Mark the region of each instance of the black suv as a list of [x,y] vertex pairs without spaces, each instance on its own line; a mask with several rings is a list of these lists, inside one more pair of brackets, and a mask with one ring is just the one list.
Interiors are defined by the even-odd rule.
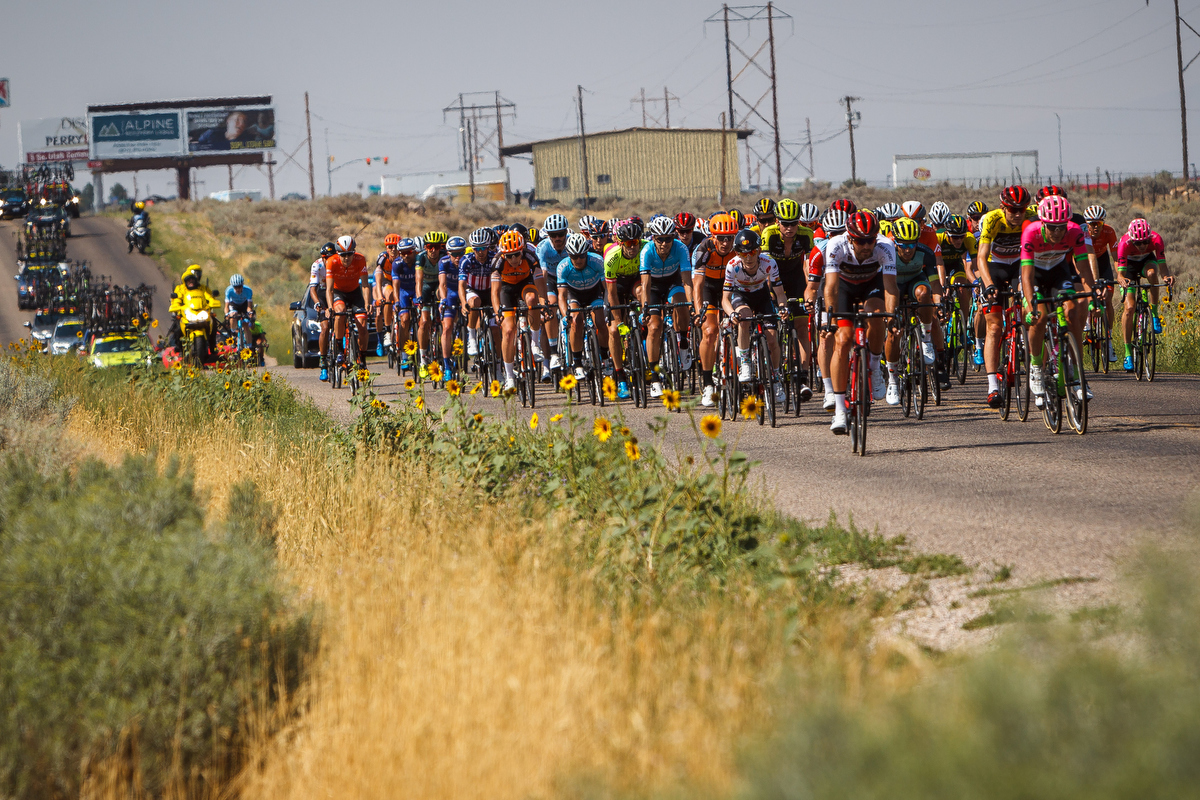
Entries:
[[28,203],[24,191],[20,189],[2,189],[0,193],[0,219],[13,219],[25,216],[28,209]]

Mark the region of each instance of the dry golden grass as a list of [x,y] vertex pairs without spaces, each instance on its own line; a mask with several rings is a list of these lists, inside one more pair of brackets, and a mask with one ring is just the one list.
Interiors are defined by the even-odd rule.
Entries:
[[864,614],[830,603],[830,616],[804,633],[801,649],[787,641],[787,590],[765,597],[753,584],[732,581],[721,591],[630,594],[617,599],[596,590],[573,554],[582,530],[556,518],[516,523],[510,506],[475,502],[469,487],[449,486],[408,464],[362,458],[342,475],[326,469],[319,441],[306,452],[279,449],[264,427],[247,434],[225,425],[198,432],[180,428],[160,406],[130,400],[114,419],[95,420],[76,412],[70,429],[90,453],[114,462],[129,450],[185,453],[213,509],[222,507],[229,485],[252,476],[276,510],[280,558],[302,598],[317,601],[327,622],[318,669],[302,700],[304,711],[279,737],[258,742],[252,768],[235,782],[244,797],[546,797],[590,785],[637,795],[682,788],[690,792],[726,796],[735,789],[738,742],[774,726],[773,701],[781,677],[796,663],[795,652],[820,653],[858,669],[866,628]]

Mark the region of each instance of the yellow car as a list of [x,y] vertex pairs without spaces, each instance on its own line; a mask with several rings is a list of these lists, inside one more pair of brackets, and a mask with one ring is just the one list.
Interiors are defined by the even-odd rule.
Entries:
[[135,335],[123,334],[111,334],[97,337],[92,343],[88,355],[88,359],[96,368],[103,368],[117,366],[126,366],[138,364],[144,357],[138,346],[138,339]]

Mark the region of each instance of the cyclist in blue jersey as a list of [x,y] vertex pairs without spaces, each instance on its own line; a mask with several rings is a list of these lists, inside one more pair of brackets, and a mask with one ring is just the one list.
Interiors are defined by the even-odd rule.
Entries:
[[372,300],[377,309],[375,323],[378,335],[377,348],[377,356],[383,356],[386,349],[391,346],[391,334],[393,311],[395,300],[394,288],[390,280],[391,264],[397,255],[397,246],[401,237],[395,233],[385,236],[385,249],[378,256],[373,274],[372,289]]
[[458,274],[459,295],[467,316],[467,354],[472,357],[480,354],[481,317],[485,311],[490,319],[490,327],[495,351],[499,352],[500,345],[498,319],[494,316],[491,306],[491,286],[492,262],[498,237],[492,229],[484,227],[472,232],[469,242],[472,250],[459,261]]
[[456,236],[449,239],[447,243],[447,254],[439,260],[438,269],[439,286],[438,291],[441,313],[443,366],[447,380],[454,375],[454,361],[453,356],[454,328],[457,317],[460,297],[458,289],[459,266],[466,253],[467,242],[463,237]]
[[[254,309],[252,301],[253,295],[252,289],[245,285],[243,275],[235,274],[230,277],[224,298],[224,314],[227,322],[232,330],[236,330],[240,317],[247,317],[252,327],[251,338],[256,347],[263,344],[265,337],[261,327],[256,322]],[[260,359],[258,366],[264,366]]]
[[587,377],[582,365],[584,334],[586,323],[585,314],[568,315],[568,308],[593,307],[593,321],[598,342],[605,358],[608,350],[608,331],[603,320],[603,313],[605,293],[604,276],[604,262],[600,255],[592,251],[588,238],[575,232],[568,237],[564,248],[569,256],[561,260],[557,268],[556,280],[561,289],[558,295],[558,304],[560,313],[564,319],[569,319],[569,339],[576,379],[582,381]]
[[396,328],[395,345],[400,356],[403,367],[408,367],[409,357],[403,350],[409,339],[412,323],[412,312],[416,295],[416,277],[417,245],[413,238],[404,238],[397,244],[397,256],[391,263],[391,278],[396,297],[395,307],[396,315]]
[[[536,252],[545,277],[547,296],[547,304],[552,306],[557,304],[557,266],[567,256],[566,243],[569,230],[569,222],[564,215],[555,213],[547,217],[543,224],[541,231],[545,238],[537,245]],[[559,359],[557,353],[558,320],[551,315],[544,327],[550,354],[549,369],[554,370],[560,367]]]
[[[690,255],[686,246],[677,237],[676,223],[670,217],[660,216],[650,221],[646,231],[651,240],[641,248],[639,270],[642,292],[648,307],[683,302],[691,303],[692,271]],[[653,376],[650,389],[650,397],[661,397],[663,386],[658,371],[664,323],[661,309],[648,308],[646,346],[648,363]],[[674,309],[673,316],[679,347],[680,369],[690,370],[691,360],[687,334],[690,322],[689,305]]]

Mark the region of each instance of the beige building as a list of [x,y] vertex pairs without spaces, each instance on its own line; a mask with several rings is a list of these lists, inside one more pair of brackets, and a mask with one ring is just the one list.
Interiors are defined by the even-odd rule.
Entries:
[[[725,171],[725,192],[740,193],[738,142],[751,134],[750,130],[728,130],[722,147],[722,129],[686,129],[630,128],[624,130],[590,133],[586,136],[587,190],[589,199],[620,198],[663,202],[677,198],[717,198],[722,188],[722,163]],[[554,200],[564,206],[580,205],[584,194],[583,166],[585,149],[578,135],[507,146],[501,152],[506,156],[532,154],[535,177],[535,200]]]

